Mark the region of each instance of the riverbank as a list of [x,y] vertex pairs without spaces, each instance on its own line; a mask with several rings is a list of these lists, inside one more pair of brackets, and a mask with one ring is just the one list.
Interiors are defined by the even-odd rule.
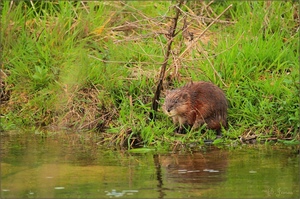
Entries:
[[[215,140],[215,134],[212,130],[202,134],[195,132],[182,137],[173,137],[174,127],[170,119],[165,116],[159,108],[155,121],[149,120],[152,101],[158,80],[160,69],[166,53],[166,47],[169,40],[169,29],[176,11],[174,2],[83,2],[23,2],[3,1],[2,6],[2,23],[1,36],[2,40],[1,91],[1,131],[5,131],[33,127],[37,130],[44,128],[52,130],[70,129],[74,131],[96,131],[102,133],[107,141],[131,145],[133,140],[142,145],[151,146],[164,145],[164,143],[192,143],[203,144],[205,140]],[[181,86],[190,81],[204,80],[213,82],[223,89],[229,102],[229,129],[223,132],[225,140],[259,140],[274,139],[294,141],[299,139],[299,72],[298,65],[299,47],[298,43],[299,33],[298,3],[264,1],[266,2],[243,2],[199,3],[189,2],[181,6],[181,12],[178,22],[177,34],[173,41],[171,56],[168,63],[160,105],[163,101],[165,90]],[[197,39],[196,45],[188,46]]]

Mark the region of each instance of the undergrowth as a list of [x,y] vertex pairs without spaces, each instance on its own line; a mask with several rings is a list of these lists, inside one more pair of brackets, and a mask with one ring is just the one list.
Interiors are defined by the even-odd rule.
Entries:
[[[169,39],[169,31],[175,11],[176,1],[151,2],[145,1],[128,1],[124,2],[112,1],[97,2],[69,1],[2,1],[1,6],[1,46],[2,50],[1,81],[1,131],[31,127],[44,128],[55,131],[60,129],[91,130],[98,132],[103,142],[112,142],[120,145],[159,146],[183,144],[190,143],[203,144],[204,140],[215,139],[215,132],[209,131],[203,134],[196,132],[189,132],[186,136],[177,137],[173,135],[175,127],[159,108],[154,122],[149,119],[152,100],[158,79],[160,68],[166,53],[166,46]],[[182,6],[176,35],[167,69],[164,90],[181,86],[191,80],[196,81],[200,80],[211,81],[223,89],[229,102],[229,129],[223,132],[225,142],[255,136],[257,140],[276,139],[299,139],[299,70],[298,65],[299,47],[298,43],[299,27],[298,3],[290,1],[282,2],[263,1],[253,2],[224,1],[211,3],[189,1]],[[213,24],[199,39],[192,48],[187,47],[212,23]],[[231,3],[233,5],[219,19],[215,20]]]

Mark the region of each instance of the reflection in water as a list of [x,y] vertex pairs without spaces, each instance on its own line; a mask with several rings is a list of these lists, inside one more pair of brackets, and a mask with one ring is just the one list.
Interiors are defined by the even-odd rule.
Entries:
[[164,198],[165,194],[166,195],[163,190],[163,183],[162,176],[161,165],[159,160],[159,156],[158,154],[154,154],[153,156],[155,168],[156,168],[156,178],[158,183],[157,186],[159,195],[158,198]]
[[114,189],[113,188],[111,192],[107,191],[104,192],[108,193],[105,195],[111,197],[111,196],[116,197],[120,197],[126,195],[133,195],[133,193],[137,193],[139,191],[137,190],[123,190],[120,192],[118,192]]
[[165,167],[167,172],[166,175],[168,180],[176,182],[189,183],[206,183],[204,184],[211,183],[220,182],[224,180],[224,174],[226,170],[227,164],[227,152],[220,150],[213,150],[205,153],[199,152],[195,152],[191,154],[181,154],[161,155],[160,158],[161,164]]
[[[201,152],[185,153],[183,154],[177,153],[161,155],[154,155],[154,159],[157,175],[158,184],[159,198],[163,198],[167,195],[164,190],[169,190],[164,188],[164,180],[168,182],[168,184],[178,183],[191,184],[197,184],[197,187],[206,186],[209,184],[213,185],[213,184],[224,181],[224,174],[226,170],[227,164],[227,152],[220,150],[214,150],[203,153]],[[161,167],[163,167],[166,172],[166,177],[163,181]],[[181,184],[177,184],[177,187],[171,187],[174,189],[180,189]]]
[[255,146],[228,151],[214,148],[206,148],[206,152],[181,152],[166,154],[131,154],[126,151],[118,151],[97,145],[97,141],[94,137],[80,134],[58,134],[45,137],[41,136],[36,136],[29,134],[17,135],[1,134],[1,198],[117,198],[185,198],[216,197],[245,198],[286,197],[299,198],[299,155],[295,154],[291,148],[280,149],[275,147]]

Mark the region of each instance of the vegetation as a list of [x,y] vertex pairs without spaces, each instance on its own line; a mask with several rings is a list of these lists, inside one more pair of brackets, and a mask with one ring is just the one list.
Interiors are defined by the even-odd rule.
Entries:
[[[203,134],[197,132],[190,132],[181,137],[173,136],[174,126],[169,118],[159,110],[154,121],[148,118],[162,63],[165,57],[170,29],[176,9],[177,2],[173,1],[152,2],[144,1],[87,1],[2,1],[1,6],[1,43],[2,47],[1,84],[1,131],[31,127],[57,131],[63,129],[98,131],[102,141],[123,145],[165,146],[192,143],[201,144],[207,139],[214,139],[216,134],[210,130]],[[200,80],[211,81],[221,87],[225,92],[230,105],[229,114],[229,129],[223,132],[225,142],[240,139],[246,143],[248,139],[267,140],[275,139],[288,140],[299,139],[299,78],[298,59],[299,17],[298,2],[286,1],[230,2],[226,1],[206,2],[188,1],[180,7],[181,13],[178,20],[177,33],[174,38],[164,82],[164,90],[180,86],[191,80],[195,81]],[[196,37],[205,32],[201,37]],[[193,41],[195,45],[190,46]]]

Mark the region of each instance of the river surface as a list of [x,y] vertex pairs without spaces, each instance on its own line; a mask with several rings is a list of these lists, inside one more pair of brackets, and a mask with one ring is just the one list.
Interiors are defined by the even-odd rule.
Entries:
[[220,149],[208,146],[198,151],[157,152],[151,149],[146,153],[134,153],[124,150],[118,150],[101,146],[90,137],[88,138],[79,134],[71,134],[43,136],[32,133],[1,133],[1,198],[300,198],[300,193],[299,148],[279,146],[259,145],[237,146],[233,149]]

